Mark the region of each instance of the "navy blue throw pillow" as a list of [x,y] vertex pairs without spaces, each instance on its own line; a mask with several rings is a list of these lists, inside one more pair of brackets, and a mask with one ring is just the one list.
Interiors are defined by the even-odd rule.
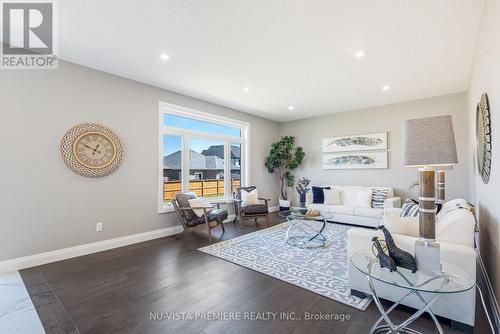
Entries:
[[324,202],[324,189],[330,189],[330,187],[317,187],[313,186],[312,188],[313,196],[313,203],[316,204],[323,204]]

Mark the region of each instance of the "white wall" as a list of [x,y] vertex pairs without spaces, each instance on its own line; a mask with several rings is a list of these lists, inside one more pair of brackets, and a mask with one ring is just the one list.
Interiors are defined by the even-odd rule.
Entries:
[[[174,213],[157,215],[158,173],[158,101],[169,102],[251,123],[251,182],[259,187],[260,194],[273,199],[272,205],[276,205],[278,195],[275,177],[269,174],[263,167],[270,145],[277,137],[278,124],[270,121],[170,92],[69,63],[60,62],[60,69],[51,71],[1,71],[0,76],[0,169],[0,261],[57,249],[159,229],[178,224]],[[125,147],[125,159],[121,167],[113,174],[103,178],[91,179],[80,176],[68,169],[60,157],[59,148],[60,140],[68,129],[80,122],[96,122],[106,124],[119,135]],[[96,222],[104,222],[104,232],[95,232]]]
[[[500,152],[499,148],[500,142],[500,30],[500,0],[486,0],[479,38],[468,94],[468,114],[471,151],[475,153],[471,155],[470,166],[471,195],[477,206],[480,234],[481,253],[497,297],[500,301],[500,197],[499,193],[500,187]],[[492,127],[493,152],[491,176],[488,184],[483,183],[477,169],[475,149],[476,127],[476,105],[481,95],[486,92],[489,96]]]
[[[310,178],[314,185],[327,184],[389,186],[395,188],[396,194],[403,197],[407,195],[408,186],[418,179],[417,170],[413,168],[406,168],[402,166],[401,148],[403,121],[407,119],[429,117],[433,116],[451,114],[453,121],[458,152],[459,164],[451,171],[447,172],[447,198],[468,198],[468,187],[467,178],[468,174],[467,113],[465,93],[456,94],[378,107],[285,123],[280,128],[281,135],[296,135],[297,144],[303,146],[306,156],[304,164],[296,170],[295,174],[300,177],[304,176]],[[322,170],[322,138],[356,134],[383,132],[388,131],[389,151],[389,169],[353,170]]]

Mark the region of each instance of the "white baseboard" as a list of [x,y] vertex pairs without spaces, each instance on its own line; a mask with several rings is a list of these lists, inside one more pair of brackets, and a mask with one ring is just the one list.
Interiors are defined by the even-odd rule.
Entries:
[[0,273],[10,272],[50,263],[63,260],[98,252],[129,245],[155,239],[177,234],[183,231],[182,225],[177,225],[171,227],[122,237],[100,241],[57,250],[37,254],[3,261],[0,261]]

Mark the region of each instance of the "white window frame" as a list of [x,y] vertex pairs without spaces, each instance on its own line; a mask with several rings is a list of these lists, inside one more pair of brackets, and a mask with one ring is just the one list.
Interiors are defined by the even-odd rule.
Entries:
[[[164,185],[163,168],[163,158],[164,134],[181,136],[182,153],[181,166],[181,190],[186,192],[189,187],[189,141],[191,137],[222,141],[224,144],[224,180],[231,180],[231,155],[230,144],[241,144],[241,157],[240,170],[243,169],[243,173],[241,173],[241,186],[247,186],[250,182],[250,174],[249,170],[250,156],[250,123],[204,112],[186,107],[164,102],[159,102],[159,148],[158,181],[159,186],[158,195],[158,213],[174,212],[172,205],[163,201],[163,189]],[[195,130],[173,127],[164,125],[164,114],[168,114],[185,117],[197,120],[233,127],[240,129],[240,137],[221,135]],[[211,198],[211,202],[232,202],[230,191],[231,182],[225,182],[224,197]]]

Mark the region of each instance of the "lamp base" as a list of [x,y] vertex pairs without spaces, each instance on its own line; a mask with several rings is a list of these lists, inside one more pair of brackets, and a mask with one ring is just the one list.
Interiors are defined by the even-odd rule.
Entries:
[[433,272],[441,272],[442,268],[440,258],[440,245],[433,240],[425,239],[420,239],[415,242],[415,257],[417,264],[419,270],[423,270]]

